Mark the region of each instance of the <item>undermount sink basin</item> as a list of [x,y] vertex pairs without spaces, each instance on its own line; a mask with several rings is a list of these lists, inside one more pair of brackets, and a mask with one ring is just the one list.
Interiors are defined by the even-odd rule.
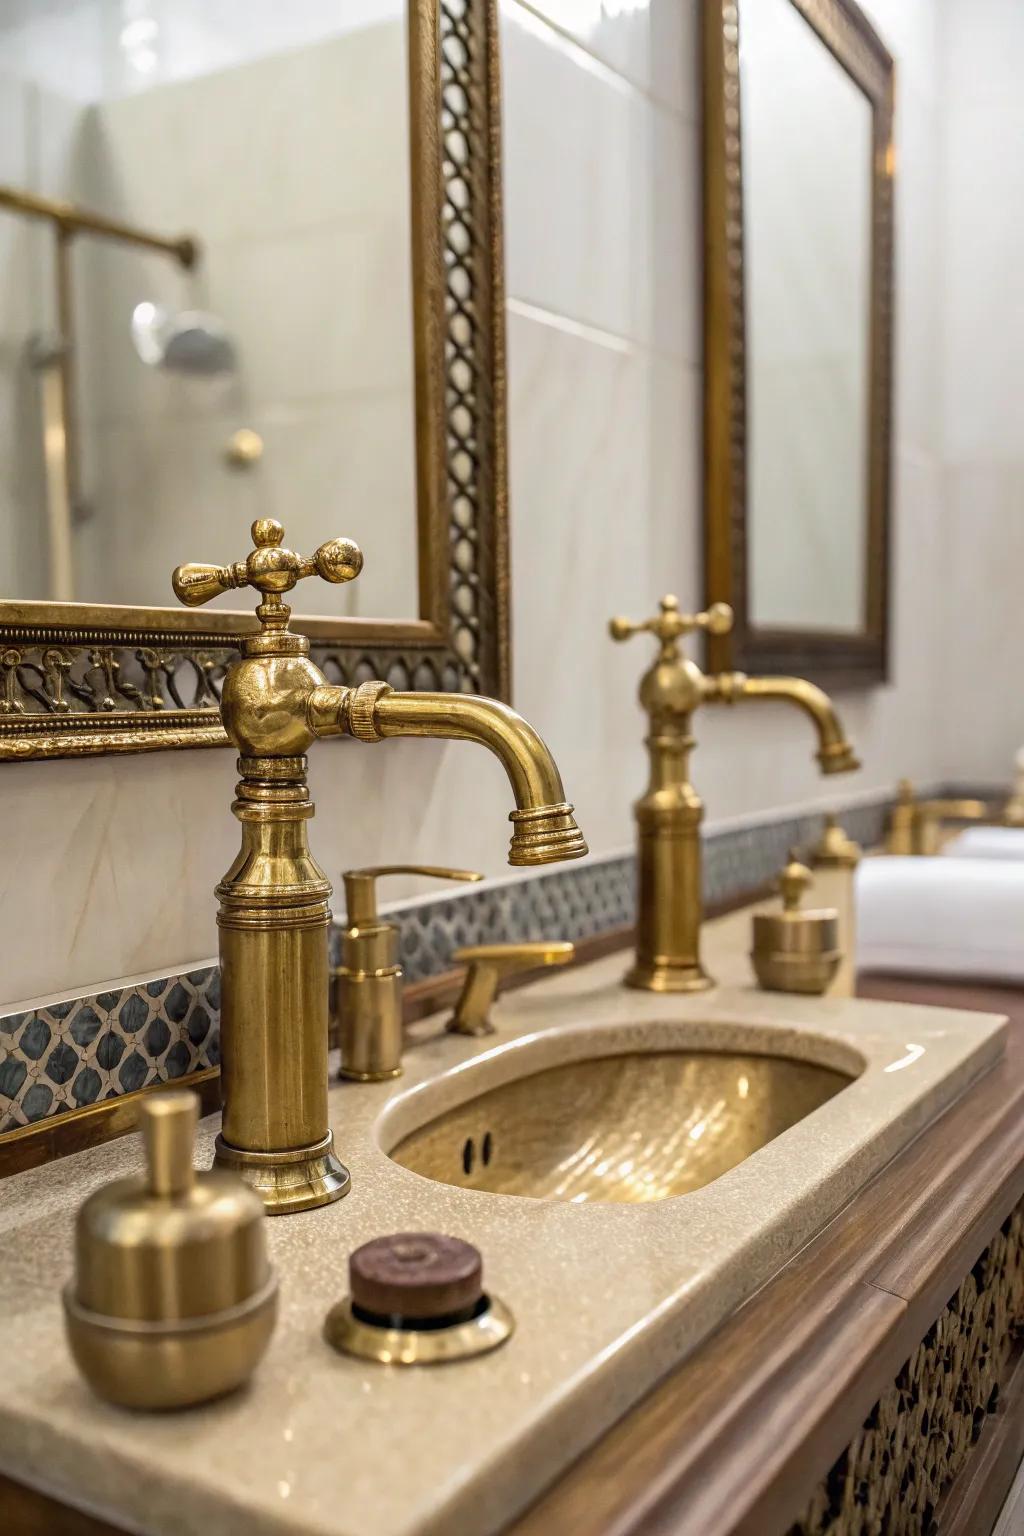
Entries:
[[711,1183],[826,1102],[853,1081],[852,1075],[815,1063],[776,1056],[688,1050],[635,1053],[572,1061],[508,1081],[446,1111],[404,1137],[389,1153],[398,1164],[435,1181],[487,1192],[573,1202],[652,1202],[688,1193]]

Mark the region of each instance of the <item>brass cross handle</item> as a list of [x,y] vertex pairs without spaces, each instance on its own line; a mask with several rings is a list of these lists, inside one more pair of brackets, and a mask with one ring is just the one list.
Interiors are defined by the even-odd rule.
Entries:
[[454,951],[453,960],[467,964],[468,968],[462,990],[452,1015],[446,1026],[447,1031],[477,1036],[495,1032],[488,1016],[501,978],[515,972],[570,963],[575,954],[574,944],[562,941],[540,941],[519,943],[472,946]]
[[186,564],[177,568],[172,575],[172,587],[179,601],[188,606],[198,606],[231,589],[252,587],[261,593],[263,599],[256,613],[270,627],[281,627],[291,612],[280,595],[291,590],[300,579],[317,574],[330,583],[344,583],[357,577],[362,567],[363,557],[357,545],[349,539],[339,538],[323,543],[310,558],[305,558],[283,546],[284,529],[280,521],[269,519],[257,519],[250,527],[254,548],[244,561],[224,566],[205,564]]
[[642,621],[632,621],[622,617],[611,618],[608,631],[614,640],[623,641],[639,633],[650,632],[661,642],[663,653],[666,658],[676,653],[675,641],[694,630],[704,630],[713,635],[723,635],[731,630],[734,613],[728,604],[716,602],[706,611],[695,614],[685,614],[680,611],[677,598],[670,594],[660,599],[658,615]]

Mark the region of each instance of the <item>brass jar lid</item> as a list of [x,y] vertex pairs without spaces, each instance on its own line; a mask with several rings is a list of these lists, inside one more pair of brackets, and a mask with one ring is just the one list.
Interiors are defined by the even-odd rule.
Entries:
[[218,1170],[196,1174],[191,1157],[199,1104],[192,1092],[167,1092],[142,1099],[138,1118],[147,1154],[147,1173],[120,1179],[94,1192],[81,1206],[75,1227],[75,1275],[64,1294],[65,1317],[71,1350],[82,1372],[98,1394],[125,1406],[151,1408],[187,1406],[231,1390],[248,1376],[267,1346],[276,1315],[276,1279],[266,1256],[263,1203],[236,1175]]
[[766,990],[820,994],[827,989],[841,962],[838,913],[833,907],[807,911],[800,905],[805,892],[812,882],[811,871],[798,860],[794,852],[779,878],[779,886],[783,900],[783,911],[754,914],[751,960],[759,983]]

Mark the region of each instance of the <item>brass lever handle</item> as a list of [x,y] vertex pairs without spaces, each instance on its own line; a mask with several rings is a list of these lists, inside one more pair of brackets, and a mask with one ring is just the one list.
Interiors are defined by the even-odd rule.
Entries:
[[223,566],[193,563],[179,566],[172,575],[172,587],[179,600],[187,606],[199,606],[229,590],[251,586],[261,593],[268,613],[288,613],[280,595],[292,589],[299,580],[315,574],[332,583],[344,583],[357,577],[362,567],[362,555],[357,545],[345,537],[331,540],[321,545],[310,558],[305,558],[283,546],[284,528],[276,519],[258,519],[250,526],[254,547],[244,561]]
[[347,923],[350,928],[377,923],[376,882],[378,878],[403,874],[471,883],[479,882],[484,877],[478,872],[437,866],[396,864],[368,867],[345,872],[343,876],[346,898]]
[[660,599],[658,615],[642,621],[634,621],[621,617],[612,618],[609,623],[609,633],[614,640],[623,641],[639,633],[652,633],[666,649],[673,650],[675,640],[695,630],[704,630],[713,635],[723,635],[732,628],[733,612],[730,606],[724,603],[714,603],[708,610],[694,614],[685,614],[680,611],[677,598],[670,594]]
[[454,951],[453,960],[467,964],[468,968],[462,990],[451,1018],[446,1025],[447,1031],[477,1036],[495,1032],[488,1016],[501,978],[518,971],[567,964],[575,957],[575,947],[570,941],[541,941],[519,943],[472,946]]

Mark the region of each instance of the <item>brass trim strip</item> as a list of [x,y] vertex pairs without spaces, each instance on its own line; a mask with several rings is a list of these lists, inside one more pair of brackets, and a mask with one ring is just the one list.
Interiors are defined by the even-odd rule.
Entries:
[[199,1094],[202,1115],[213,1113],[220,1108],[220,1069],[211,1066],[173,1081],[151,1085],[96,1104],[51,1117],[40,1122],[0,1134],[0,1180],[13,1175],[103,1143],[134,1131],[139,1102],[148,1095],[175,1087],[188,1087]]

